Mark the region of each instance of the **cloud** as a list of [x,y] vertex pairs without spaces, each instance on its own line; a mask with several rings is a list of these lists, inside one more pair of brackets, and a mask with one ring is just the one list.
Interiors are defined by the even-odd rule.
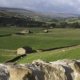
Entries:
[[14,7],[21,8],[30,9],[38,11],[46,12],[50,11],[48,12],[66,12],[69,13],[67,12],[72,13],[79,13],[80,11],[80,6],[79,8],[80,4],[80,0],[0,0],[0,6],[5,7]]

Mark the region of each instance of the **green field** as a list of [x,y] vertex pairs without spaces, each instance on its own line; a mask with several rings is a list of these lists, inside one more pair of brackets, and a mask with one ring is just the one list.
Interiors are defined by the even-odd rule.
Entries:
[[[51,32],[47,33],[39,32],[39,33],[35,31],[33,32],[35,33],[23,35],[14,35],[10,36],[0,37],[0,49],[10,49],[14,50],[15,48],[15,50],[20,47],[27,46],[29,46],[33,48],[34,49],[39,49],[52,48],[66,46],[71,45],[80,44],[80,36],[79,38],[80,34],[80,30],[76,29],[77,30],[73,29],[55,29],[51,30],[48,30]],[[10,30],[6,30],[6,32],[11,33],[10,31],[13,31],[11,32],[15,31],[19,31],[20,29],[19,30],[17,29],[15,30],[15,28],[12,28],[12,30],[8,29]]]
[[5,62],[17,56],[16,51],[12,50],[0,49],[0,63],[3,62]]
[[[19,48],[19,47],[23,47],[23,46],[29,46],[36,50],[36,49],[48,49],[48,48],[65,47],[65,46],[80,45],[80,29],[49,29],[49,33],[45,33],[43,32],[43,28],[30,28],[30,29],[33,33],[30,34],[26,34],[26,35],[16,35],[13,33],[19,32],[28,28],[16,28],[16,27],[15,28],[12,28],[12,27],[11,28],[0,28],[0,35],[4,35],[4,34],[13,34],[9,36],[3,36],[3,37],[0,37],[0,49],[3,49],[3,52],[2,51],[0,51],[0,62],[4,62],[6,60],[10,58],[13,58],[14,56],[16,56],[15,52],[6,52],[4,51],[5,49],[8,49],[8,50],[16,50],[17,48]],[[72,56],[72,54],[73,54],[74,58],[79,58],[76,56],[79,55],[80,50],[78,49],[78,50],[72,52],[72,54],[70,55],[70,52],[69,52],[69,55],[68,52],[66,52],[66,55],[63,55],[63,53],[62,52],[60,54],[62,57],[57,56],[59,55],[59,53],[57,54],[55,52],[52,51],[52,52],[50,51],[50,52],[44,52],[42,54],[32,54],[28,56],[28,58],[25,58],[21,62],[31,61],[40,57],[39,56],[41,55],[42,58],[41,59],[43,59],[43,60],[49,60],[50,62],[51,60],[57,60],[57,59],[68,58],[68,55],[70,56]],[[54,54],[56,57],[52,57],[52,55],[49,55],[51,54],[54,53]],[[11,57],[10,56],[9,57],[7,53],[11,54],[12,56]],[[5,56],[5,53],[7,54],[7,56]],[[69,58],[73,58],[73,57],[69,57]],[[3,56],[2,56],[2,53],[3,53]],[[75,54],[73,54],[75,52]],[[78,54],[76,54],[77,52]],[[76,52],[76,51],[78,51]],[[49,56],[51,56],[49,57]],[[36,57],[38,57],[36,58]],[[29,28],[28,29],[29,29]],[[43,54],[44,53],[44,54]],[[13,54],[13,55],[12,54]],[[74,55],[75,55],[75,56]],[[27,59],[27,60],[26,60]]]
[[24,58],[20,60],[19,59],[19,63],[30,63],[34,60],[40,59],[46,61],[54,61],[62,59],[80,59],[80,46],[76,46],[78,47],[66,48],[60,49],[52,51],[44,52],[42,52],[34,54],[26,55],[28,56]]

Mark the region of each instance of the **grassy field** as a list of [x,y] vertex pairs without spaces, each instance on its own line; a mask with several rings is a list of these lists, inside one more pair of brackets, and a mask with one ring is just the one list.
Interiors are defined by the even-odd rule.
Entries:
[[[76,29],[53,29],[52,31],[51,29],[49,33],[38,32],[40,33],[36,32],[35,30],[34,33],[25,35],[14,35],[10,36],[0,37],[0,49],[12,49],[13,50],[19,48],[19,47],[28,46],[32,47],[34,49],[39,49],[52,48],[66,46],[78,44],[80,44],[80,36],[79,38],[80,34],[80,30],[78,29],[74,30]],[[20,31],[22,30],[20,29],[17,28],[15,31],[15,28],[13,29],[8,31],[7,29],[5,30],[11,33],[10,31],[14,32],[17,31],[21,30]]]
[[10,33],[8,34],[12,33],[10,34],[14,33],[19,32],[26,29],[29,29],[34,32],[42,32],[40,31],[44,28],[23,28],[25,27],[22,28],[18,27],[20,28],[16,27],[0,27],[0,34],[5,34]]
[[4,62],[13,58],[17,56],[16,51],[12,50],[10,50],[0,49],[0,63]]
[[[4,50],[2,52],[1,50],[0,53],[0,62],[4,62],[4,61],[13,57],[16,56],[15,52],[6,52],[4,51],[5,49],[11,50],[15,50],[20,47],[27,46],[29,46],[36,50],[37,49],[46,49],[51,48],[62,47],[74,45],[80,45],[80,29],[49,29],[49,33],[45,33],[43,32],[43,28],[30,28],[30,30],[34,33],[23,35],[16,35],[13,33],[19,32],[28,28],[13,28],[9,27],[11,28],[0,28],[0,35],[7,34],[13,34],[9,36],[6,36],[0,37],[0,49]],[[35,59],[36,59],[38,58],[34,58],[37,57],[39,58],[40,55],[42,55],[42,58],[41,59],[52,61],[50,60],[57,60],[59,57],[59,59],[61,58],[59,55],[58,57],[59,53],[57,54],[56,53],[52,51],[52,52],[44,52],[44,54],[42,53],[43,54],[32,54],[27,57],[29,57],[27,61],[31,61]],[[67,52],[66,55],[62,55],[62,59],[63,58],[67,58],[69,56],[67,55],[72,56],[70,55]],[[53,52],[54,54],[57,57],[52,57],[52,55],[49,54],[52,54]],[[74,58],[76,58],[77,58],[77,56],[77,54],[76,54],[75,53],[76,57],[74,55]],[[25,61],[23,58],[23,61],[20,62],[25,62],[26,58],[25,57]],[[77,51],[78,55],[80,50],[75,50],[78,51],[78,53]],[[10,54],[14,54],[12,56],[8,55]],[[5,57],[5,53],[7,54]],[[73,53],[74,51],[73,50],[72,55]],[[49,55],[51,56],[50,58]],[[3,52],[3,56],[2,54]]]
[[24,58],[20,60],[19,59],[19,63],[30,63],[34,60],[40,59],[46,61],[54,61],[62,59],[80,59],[80,46],[76,46],[76,47],[65,48],[52,51],[42,52],[34,54],[26,55],[28,56]]

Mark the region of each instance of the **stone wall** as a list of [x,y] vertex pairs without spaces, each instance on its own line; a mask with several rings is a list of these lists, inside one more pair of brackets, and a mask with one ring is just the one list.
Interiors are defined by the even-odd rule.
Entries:
[[41,60],[37,60],[32,62],[31,64],[16,64],[10,63],[4,64],[0,64],[0,80],[80,80],[80,60],[69,60],[65,59],[67,60],[60,60],[53,62],[48,62],[50,63]]

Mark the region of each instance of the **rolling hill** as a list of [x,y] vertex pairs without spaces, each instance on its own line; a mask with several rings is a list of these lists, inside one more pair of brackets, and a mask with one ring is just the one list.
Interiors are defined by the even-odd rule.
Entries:
[[14,17],[24,18],[28,18],[29,17],[37,21],[44,21],[47,20],[45,21],[52,19],[50,17],[40,13],[33,11],[24,9],[16,8],[10,8],[0,7],[0,16]]
[[75,17],[79,17],[80,15],[79,14],[65,13],[57,13],[53,12],[49,13],[51,12],[43,13],[30,10],[23,9],[17,8],[12,8],[0,7],[0,16],[3,16],[1,15],[5,16],[4,15],[9,16],[23,17],[26,18],[27,17],[31,17],[38,20],[38,19],[42,19],[41,18],[46,20],[47,19],[58,18],[62,18]]
[[70,19],[74,20],[72,19],[77,18],[77,20],[80,15],[76,14],[62,13],[52,13],[54,12],[50,13],[43,13],[29,10],[17,8],[12,8],[0,7],[0,26],[22,26],[26,27],[24,26],[33,27],[44,27],[42,26],[46,27],[52,23],[53,23],[52,26],[55,22],[56,23],[55,26],[58,22],[62,22],[60,21],[64,22],[65,19],[69,19],[72,20]]

